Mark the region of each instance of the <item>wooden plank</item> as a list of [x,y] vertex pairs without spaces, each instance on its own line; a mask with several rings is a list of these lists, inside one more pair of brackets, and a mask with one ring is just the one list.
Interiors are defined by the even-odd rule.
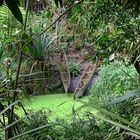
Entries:
[[83,95],[86,90],[86,89],[88,85],[91,80],[91,79],[93,76],[96,70],[98,63],[98,58],[95,62],[95,64],[91,65],[90,64],[87,68],[83,73],[76,88],[74,92],[74,97],[73,95],[74,99],[79,97]]
[[68,61],[66,53],[65,54],[64,50],[62,50],[61,57],[60,56],[60,61],[57,66],[58,66],[58,67],[60,74],[61,79],[63,84],[64,89],[66,93],[68,92],[68,88],[70,84],[70,74]]

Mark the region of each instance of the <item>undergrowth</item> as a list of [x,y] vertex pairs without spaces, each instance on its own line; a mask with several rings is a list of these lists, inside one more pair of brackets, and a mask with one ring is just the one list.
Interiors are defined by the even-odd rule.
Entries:
[[99,101],[103,103],[104,102],[113,98],[114,97],[123,95],[126,91],[132,90],[138,88],[138,75],[135,69],[132,65],[128,66],[126,66],[123,64],[119,62],[120,63],[113,63],[109,65],[104,65],[99,73],[99,77],[95,85],[92,87],[91,92],[91,100]]

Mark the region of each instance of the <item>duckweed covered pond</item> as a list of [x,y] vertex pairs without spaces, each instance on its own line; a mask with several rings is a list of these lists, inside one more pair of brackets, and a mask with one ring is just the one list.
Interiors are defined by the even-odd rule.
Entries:
[[[83,104],[77,100],[74,100],[72,96],[72,94],[50,94],[48,95],[35,96],[31,97],[29,102],[25,101],[23,103],[25,106],[26,110],[36,111],[40,110],[49,111],[52,118],[66,118],[70,116],[72,112],[73,108],[75,109],[81,106]],[[88,97],[84,97],[81,99],[79,99],[86,102],[88,101]],[[22,115],[21,110],[19,110],[17,111],[21,113],[17,113]]]

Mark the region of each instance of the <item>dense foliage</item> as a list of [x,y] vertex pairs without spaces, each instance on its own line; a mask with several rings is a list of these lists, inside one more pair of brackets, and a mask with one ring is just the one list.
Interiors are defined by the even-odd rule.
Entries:
[[[140,139],[139,114],[139,89],[135,90],[138,86],[138,76],[140,76],[139,50],[140,42],[140,4],[139,0],[100,0],[90,1],[86,0],[80,1],[54,0],[53,2],[41,0],[43,1],[32,0],[29,4],[28,1],[21,1],[21,7],[19,7],[20,1],[16,0],[2,0],[0,3],[0,28],[0,89],[0,117],[0,139],[14,139],[18,138],[29,139],[70,139],[74,140],[81,139],[93,139],[97,140],[104,139],[110,140],[119,139]],[[48,57],[52,54],[61,50],[68,52],[71,48],[80,52],[82,59],[81,63],[86,60],[93,61],[98,57],[101,62],[108,63],[109,56],[112,54],[119,58],[119,63],[113,60],[112,64],[103,66],[99,74],[99,78],[92,90],[90,99],[88,103],[83,103],[83,107],[89,107],[90,111],[82,118],[73,110],[72,120],[63,120],[59,119],[54,121],[48,119],[50,114],[41,111],[36,113],[27,112],[21,102],[22,97],[26,98],[28,94],[34,94],[38,91],[41,95],[47,88],[52,81],[46,78],[50,78],[52,73],[46,74],[46,70],[57,74],[56,66],[52,68],[51,60],[50,62]],[[72,77],[77,76],[80,72],[79,63],[72,61],[69,64]],[[21,118],[15,113],[16,106],[20,106],[25,114],[26,118]],[[60,78],[55,75],[54,81],[56,82]],[[92,107],[97,109],[97,113],[92,111]],[[127,62],[127,64],[122,63],[122,60]],[[126,91],[131,91],[127,95]]]
[[[101,106],[106,106],[106,108],[115,113],[117,113],[127,119],[132,119],[133,114],[136,112],[134,105],[136,104],[134,101],[134,96],[125,100],[117,103],[114,105],[109,103],[114,100],[118,97],[124,96],[125,93],[129,91],[131,91],[137,88],[138,86],[138,75],[135,69],[132,65],[130,66],[126,66],[119,62],[120,63],[114,63],[110,65],[107,65],[103,66],[103,67],[99,74],[99,77],[96,84],[92,87],[90,101],[92,103],[97,104]],[[129,106],[129,109],[125,110],[126,106]]]
[[[35,140],[42,139],[40,140],[64,139],[86,139],[88,140],[93,139],[97,140],[101,139],[105,139],[107,132],[105,129],[102,128],[105,126],[101,126],[92,115],[88,115],[88,114],[83,117],[80,117],[77,113],[72,115],[72,118],[67,121],[68,120],[63,119],[59,119],[52,121],[50,121],[47,113],[42,111],[37,111],[39,112],[30,112],[30,119],[26,121],[26,120],[27,119],[23,120],[27,122],[25,126],[24,124],[23,135],[19,137],[29,140]],[[27,134],[25,133],[24,132],[24,131],[28,133]]]
[[[107,95],[114,96],[118,96],[122,95],[127,91],[135,89],[138,87],[138,77],[137,73],[135,69],[132,65],[130,66],[126,66],[119,62],[120,63],[113,63],[110,65],[104,65],[99,73],[99,77],[97,82],[93,87],[91,91],[93,96],[96,96],[101,98],[101,96],[108,97]],[[100,99],[103,100],[103,99],[104,98]]]

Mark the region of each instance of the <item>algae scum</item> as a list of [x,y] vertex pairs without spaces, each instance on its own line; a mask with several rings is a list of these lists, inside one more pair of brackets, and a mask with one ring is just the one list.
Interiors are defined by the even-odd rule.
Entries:
[[[23,102],[25,106],[26,110],[35,111],[41,110],[45,111],[50,112],[50,113],[53,119],[54,118],[65,118],[70,116],[72,112],[72,110],[77,108],[81,106],[83,104],[78,100],[74,100],[72,96],[72,94],[53,94],[49,95],[35,96],[31,97],[29,101],[23,101]],[[85,101],[89,98],[85,97],[79,100]],[[23,114],[21,110],[21,109],[16,112],[19,114]]]

